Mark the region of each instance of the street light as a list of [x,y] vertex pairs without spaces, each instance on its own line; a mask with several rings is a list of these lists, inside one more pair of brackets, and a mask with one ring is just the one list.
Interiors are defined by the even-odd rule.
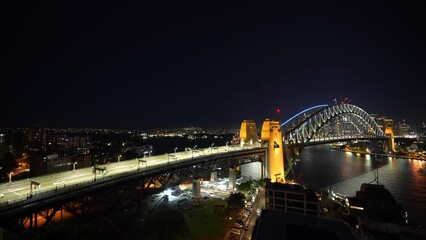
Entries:
[[228,146],[229,142],[227,141],[226,143],[227,151],[229,151],[229,144]]
[[12,182],[12,178],[13,172],[11,172],[7,175],[9,175],[9,183],[11,183]]
[[211,153],[212,155],[213,153],[214,143],[212,143],[210,147]]
[[192,151],[192,158],[194,158],[194,153],[198,153],[199,151],[200,150],[196,150],[195,147]]
[[178,149],[176,146],[174,149],[174,152],[175,154]]
[[73,165],[73,171],[75,171],[75,167],[77,163],[78,162],[74,162]]

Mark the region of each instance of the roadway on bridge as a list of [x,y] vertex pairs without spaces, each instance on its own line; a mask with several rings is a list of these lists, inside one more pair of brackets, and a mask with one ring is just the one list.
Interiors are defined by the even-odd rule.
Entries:
[[[91,167],[53,174],[46,175],[7,183],[0,184],[0,205],[5,205],[24,200],[31,196],[36,196],[43,193],[54,192],[61,189],[73,187],[79,184],[89,183],[99,179],[130,173],[134,172],[138,170],[143,172],[147,169],[151,169],[169,164],[179,163],[191,159],[208,155],[219,155],[231,151],[257,148],[255,147],[243,147],[232,145],[227,146],[219,146],[210,148],[198,149],[167,154],[158,155],[113,163],[99,165],[100,168],[106,167],[107,172],[97,171],[93,174],[93,168]],[[31,182],[35,183],[31,192]]]

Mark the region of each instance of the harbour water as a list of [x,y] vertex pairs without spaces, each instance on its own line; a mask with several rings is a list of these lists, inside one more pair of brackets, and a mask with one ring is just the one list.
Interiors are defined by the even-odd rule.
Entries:
[[426,175],[418,170],[424,168],[426,163],[418,160],[413,160],[384,157],[377,157],[337,151],[329,149],[328,145],[319,145],[321,146],[307,147],[303,149],[300,156],[300,160],[294,168],[294,178],[304,184],[308,187],[317,190],[324,190],[329,189],[347,196],[354,196],[359,189],[362,183],[369,183],[374,181],[375,177],[375,172],[378,173],[378,179],[379,183],[384,185],[393,195],[396,201],[401,204],[408,213],[408,220],[410,224],[426,226]]
[[[383,157],[377,157],[337,151],[330,149],[328,145],[321,145],[304,148],[301,153],[300,160],[294,168],[294,173],[291,177],[309,187],[315,190],[325,190],[329,189],[347,196],[354,196],[359,189],[362,183],[369,183],[375,180],[375,171],[378,170],[378,177],[379,183],[384,185],[393,195],[397,202],[401,204],[408,213],[408,219],[410,224],[426,226],[426,174],[419,172],[420,167],[426,168],[426,163],[418,160],[413,160]],[[200,147],[208,147],[213,143],[216,145],[223,145],[232,138],[232,135],[226,135],[216,138],[211,137],[191,140],[181,138],[167,138],[151,139],[145,143],[153,145],[155,154],[162,154],[166,152],[172,152],[176,146],[180,151],[187,147],[192,147],[197,144]]]

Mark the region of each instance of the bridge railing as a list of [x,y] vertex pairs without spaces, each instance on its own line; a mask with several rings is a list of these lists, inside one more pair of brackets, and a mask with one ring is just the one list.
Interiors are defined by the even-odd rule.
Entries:
[[53,197],[62,195],[80,189],[88,188],[119,179],[126,176],[130,176],[136,173],[142,173],[153,169],[157,169],[163,166],[169,166],[172,162],[168,163],[160,164],[152,166],[143,167],[143,169],[133,169],[127,172],[112,174],[114,175],[97,176],[95,181],[93,175],[93,179],[79,182],[79,183],[68,184],[52,189],[36,192],[31,195],[24,196],[20,197],[16,197],[11,200],[4,202],[0,203],[0,211],[3,209],[14,208],[12,207],[20,205],[24,200],[28,204],[32,202],[35,202],[41,199],[45,199]]
[[[19,197],[15,197],[6,201],[0,202],[0,210],[13,208],[22,205],[23,200],[27,204],[31,204],[32,202],[36,202],[42,199],[47,199],[53,197],[58,196],[81,189],[93,187],[128,176],[131,176],[137,174],[142,174],[150,170],[159,169],[168,166],[181,163],[195,159],[216,155],[220,155],[229,152],[238,151],[257,148],[257,146],[251,147],[243,147],[238,146],[234,147],[231,147],[222,153],[217,153],[219,152],[209,154],[197,155],[187,158],[176,159],[171,159],[167,162],[163,163],[159,163],[151,166],[147,165],[140,167],[134,168],[124,172],[108,174],[102,175],[104,174],[93,175],[91,180],[82,181],[77,183],[65,184],[52,189],[45,189],[33,190],[34,192],[32,195],[28,194],[25,196]],[[29,186],[31,179],[26,180],[19,180],[22,181],[28,181]],[[60,175],[64,175],[70,172],[66,172],[64,173],[59,173]],[[109,163],[119,165],[120,161],[116,163]],[[130,161],[137,161],[137,159],[133,160],[127,160]]]

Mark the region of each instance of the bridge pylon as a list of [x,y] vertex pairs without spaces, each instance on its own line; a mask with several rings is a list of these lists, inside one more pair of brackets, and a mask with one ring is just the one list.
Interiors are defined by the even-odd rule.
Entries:
[[395,152],[394,132],[392,128],[393,127],[386,127],[385,131],[385,135],[389,136],[390,138],[384,141],[385,147],[384,145],[386,152],[392,151],[390,152]]
[[258,135],[256,125],[254,121],[252,120],[243,120],[242,124],[241,122],[240,135],[240,142],[242,146],[247,145],[252,145],[257,143],[258,141]]
[[284,163],[283,138],[281,129],[280,122],[276,120],[265,119],[262,126],[261,136],[262,146],[266,146],[268,149],[267,158],[269,158],[265,161],[266,177],[271,179],[271,182],[282,182],[285,180]]

